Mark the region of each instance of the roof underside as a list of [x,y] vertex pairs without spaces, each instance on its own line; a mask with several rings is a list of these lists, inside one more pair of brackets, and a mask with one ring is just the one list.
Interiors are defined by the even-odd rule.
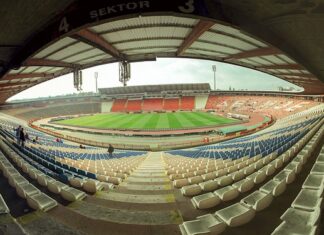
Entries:
[[11,1],[4,1],[3,6],[6,11],[0,13],[0,25],[3,30],[0,35],[0,103],[15,94],[30,87],[58,76],[69,73],[76,69],[82,69],[101,64],[116,62],[121,60],[136,61],[154,60],[158,57],[177,57],[207,59],[240,65],[268,73],[305,88],[304,94],[324,94],[324,30],[324,1],[311,4],[280,0],[272,2],[261,0],[256,5],[254,0],[241,1],[229,0],[224,1],[210,0],[198,0],[191,6],[184,0],[176,0],[168,6],[157,0],[145,1],[79,1],[65,0],[58,1],[50,0],[40,4],[37,0],[29,0],[18,4]]

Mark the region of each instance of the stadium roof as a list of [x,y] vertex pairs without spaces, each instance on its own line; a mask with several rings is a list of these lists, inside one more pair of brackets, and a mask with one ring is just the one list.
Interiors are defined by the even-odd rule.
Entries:
[[210,91],[210,85],[207,83],[200,83],[198,84],[176,84],[156,85],[134,86],[121,87],[107,88],[100,88],[99,90],[101,94],[115,95],[116,94],[124,94],[143,93],[147,93],[167,91],[181,91],[179,92],[186,91]]
[[268,73],[303,87],[305,94],[324,94],[324,1],[287,1],[247,0],[243,1],[231,0],[175,0],[166,2],[162,0],[96,0],[88,1],[66,0],[50,0],[41,2],[37,0],[20,1],[4,0],[1,4],[0,24],[1,28],[0,39],[0,103],[15,94],[30,87],[58,76],[69,73],[76,69],[82,69],[102,64],[125,60],[131,62],[137,61],[154,60],[158,57],[173,57],[196,58],[220,61],[244,66]]

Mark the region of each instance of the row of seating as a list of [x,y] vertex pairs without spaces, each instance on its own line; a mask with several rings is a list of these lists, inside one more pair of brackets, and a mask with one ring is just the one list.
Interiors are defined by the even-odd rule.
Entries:
[[[262,166],[268,162],[268,158],[272,153],[279,155],[283,151],[287,149],[299,139],[308,129],[299,132],[291,138],[289,138],[287,143],[283,142],[279,143],[277,150],[275,147],[273,152],[268,154],[267,157],[263,157],[258,163],[255,163],[255,169],[253,170],[250,165],[251,164],[263,156],[260,154],[256,156],[258,158],[250,158],[250,160],[248,156],[243,157],[233,160],[226,159],[224,160],[220,158],[215,160],[208,159],[204,161],[204,165],[201,165],[202,161],[201,160],[198,167],[190,162],[193,160],[188,160],[190,163],[190,167],[186,165],[179,167],[179,163],[176,171],[174,167],[167,172],[176,174],[170,174],[170,179],[174,180],[174,186],[181,187],[189,185],[202,183],[202,185],[204,181],[209,181],[217,179],[218,177],[229,178],[230,176],[225,176],[226,174],[230,174],[234,175],[234,178],[240,178],[236,176],[244,177],[242,175],[250,174],[255,170],[259,170]],[[188,186],[186,189],[192,189],[193,187]],[[198,185],[195,185],[198,191]],[[299,130],[295,130],[296,133]],[[271,156],[272,158],[275,156]]]
[[[196,218],[196,220],[184,222],[180,227],[182,234],[210,234],[208,233],[219,234],[228,226],[235,227],[246,223],[253,219],[257,211],[262,210],[269,206],[272,201],[272,198],[278,196],[284,192],[287,183],[291,183],[294,179],[294,175],[299,173],[303,165],[311,155],[311,152],[322,137],[323,136],[324,128],[320,129],[317,134],[314,134],[323,124],[323,121],[317,124],[312,130],[291,149],[296,153],[300,153],[282,170],[271,180],[264,185],[258,190],[244,198],[239,202],[218,211],[213,214],[207,214]],[[285,153],[280,156],[284,161],[288,161],[287,156],[289,156]],[[309,143],[301,150],[302,146],[307,142]],[[309,141],[313,134],[314,136],[313,139]]]
[[138,99],[134,100],[130,99],[118,99],[114,100],[111,110],[113,112],[123,112],[128,111],[132,112],[145,111],[154,111],[167,110],[171,111],[184,110],[191,110],[195,109],[195,96],[184,96],[179,98],[160,98],[142,99]]
[[313,235],[318,234],[319,226],[320,219],[323,200],[324,182],[324,146],[323,146],[309,174],[304,182],[300,191],[295,199],[291,205],[280,218],[282,222],[274,231],[271,235],[296,234],[306,234]]
[[[43,193],[37,188],[33,185],[20,174],[6,158],[0,151],[0,169],[3,175],[7,178],[10,185],[15,188],[18,195],[24,199],[26,199],[29,206],[34,209],[37,210],[47,211],[57,206],[57,202],[53,199],[47,195]],[[4,147],[2,142],[0,142],[1,148]]]

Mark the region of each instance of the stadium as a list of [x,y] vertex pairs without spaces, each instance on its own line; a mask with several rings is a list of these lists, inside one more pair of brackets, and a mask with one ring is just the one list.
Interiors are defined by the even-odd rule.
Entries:
[[[322,204],[324,191],[324,86],[323,49],[324,3],[320,1],[263,1],[179,0],[166,3],[158,0],[86,1],[70,0],[38,2],[40,1],[4,1],[0,24],[2,28],[0,35],[0,234],[92,234],[180,234],[184,235],[213,234],[274,234],[323,234]],[[214,75],[214,88],[205,82],[131,85],[131,64],[138,62],[155,61],[159,58],[193,59],[225,63],[259,71],[298,86],[300,91],[225,90],[216,88],[216,67],[212,67]],[[7,100],[22,92],[65,75],[71,75],[78,94],[17,100]],[[120,87],[96,87],[95,92],[81,92],[84,86],[84,71],[97,66],[118,63]],[[109,150],[112,144],[114,151]]]

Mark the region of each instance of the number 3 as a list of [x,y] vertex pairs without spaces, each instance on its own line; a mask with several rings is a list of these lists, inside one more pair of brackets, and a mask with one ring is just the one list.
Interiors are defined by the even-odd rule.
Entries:
[[186,13],[190,13],[194,12],[195,9],[194,4],[194,0],[188,0],[185,4],[185,8],[184,6],[180,6],[178,7],[180,11]]

